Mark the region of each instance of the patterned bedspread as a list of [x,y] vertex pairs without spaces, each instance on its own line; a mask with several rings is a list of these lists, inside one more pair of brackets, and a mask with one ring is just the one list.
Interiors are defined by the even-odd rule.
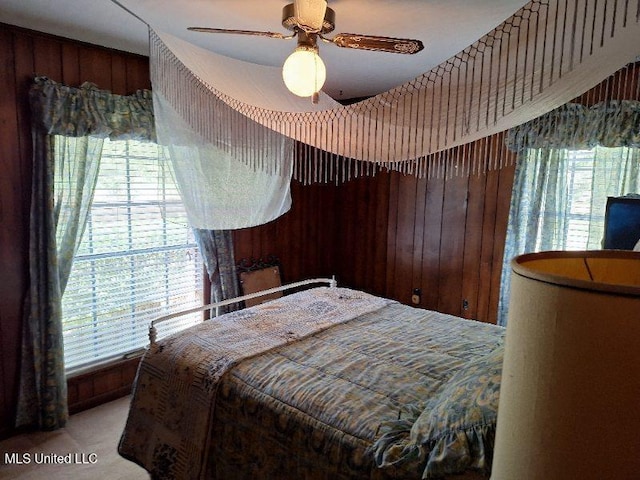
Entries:
[[[139,370],[129,417],[118,449],[121,455],[144,466],[154,478],[269,479],[417,479],[423,477],[423,464],[407,447],[410,429],[427,404],[461,367],[501,347],[504,332],[501,328],[407,306],[347,289],[318,288],[227,315],[190,329],[188,333],[169,338],[144,357]],[[395,429],[405,421],[408,427],[393,441],[379,442],[391,424]],[[411,455],[397,455],[398,461],[388,461],[398,449]],[[373,453],[386,458],[377,468]]]

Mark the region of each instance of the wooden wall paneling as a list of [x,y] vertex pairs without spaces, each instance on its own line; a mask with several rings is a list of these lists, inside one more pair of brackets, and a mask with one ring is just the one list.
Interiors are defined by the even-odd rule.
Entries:
[[112,90],[112,55],[110,51],[102,49],[94,48],[87,46],[82,46],[79,51],[80,69],[80,77],[82,82],[90,82],[96,85],[98,89],[105,90]]
[[349,269],[354,255],[349,241],[350,224],[351,220],[348,208],[352,200],[351,187],[349,183],[332,186],[333,194],[334,198],[331,205],[334,211],[326,217],[333,234],[330,238],[332,254],[332,272],[340,286],[353,287],[351,276]]
[[251,229],[238,229],[233,231],[234,250],[234,254],[236,263],[243,259],[247,259],[251,258],[252,252]]
[[305,271],[301,273],[306,277],[329,277],[336,274],[334,255],[339,221],[336,217],[335,186],[323,184],[315,184],[303,187],[309,189],[309,200],[313,206],[306,221],[307,227],[305,231],[305,242],[309,249],[307,262],[305,266]]
[[[20,141],[19,157],[21,161],[17,162],[23,167],[23,173],[20,177],[20,181],[15,184],[23,187],[23,218],[28,219],[31,202],[32,149],[31,144],[31,116],[29,104],[29,92],[37,69],[34,52],[37,44],[31,36],[21,35],[14,35],[14,45],[15,59],[14,70],[16,86],[16,98],[18,118],[18,122],[16,134]],[[24,235],[28,235],[28,220],[24,221]],[[54,66],[53,75],[57,74],[57,70]]]
[[62,46],[62,77],[61,82],[68,86],[75,87],[79,87],[82,82],[80,70],[79,49],[78,45],[71,43],[64,43]]
[[[14,71],[17,88],[16,95],[16,102],[21,106],[20,110],[24,115],[27,128],[29,132],[30,126],[28,100],[28,93],[36,73],[36,66],[34,63],[34,51],[35,47],[34,40],[31,36],[19,35],[13,34],[13,48],[15,59],[12,69]],[[21,126],[24,123],[20,122]],[[22,136],[28,136],[23,134]]]
[[372,260],[373,264],[371,283],[371,292],[375,294],[384,296],[386,292],[386,269],[388,253],[387,234],[389,223],[388,215],[390,187],[390,175],[387,173],[380,173],[376,176],[375,203],[375,207],[373,215],[375,215],[374,242],[375,247]]
[[[465,224],[467,205],[468,175],[457,175],[455,171],[452,176],[446,179],[444,185],[444,197],[443,202],[440,258],[438,311],[460,316],[462,309],[462,297],[463,265],[465,241]],[[453,155],[458,155],[461,149],[456,149]],[[451,168],[453,164],[449,164],[447,168]]]
[[34,69],[36,75],[43,75],[57,82],[62,82],[62,52],[61,43],[46,37],[33,36],[33,47]]
[[136,56],[126,56],[126,76],[127,86],[126,93],[131,94],[138,90],[145,89],[151,89],[152,87],[150,78],[149,63],[148,57]]
[[309,207],[305,213],[305,221],[303,227],[303,240],[305,252],[304,254],[305,260],[301,274],[310,277],[315,277],[318,270],[318,260],[319,246],[322,242],[322,237],[320,234],[320,227],[322,224],[323,213],[320,200],[320,193],[318,185],[308,185],[306,195]]
[[321,275],[325,276],[331,273],[324,270],[321,264],[321,251],[332,248],[331,241],[327,239],[327,234],[337,226],[335,221],[329,216],[327,216],[327,205],[323,199],[326,192],[324,185],[318,184],[310,185],[308,195],[309,201],[313,206],[305,222],[305,244],[308,251],[307,256],[307,261],[304,267],[303,275],[311,277],[316,277]]
[[110,89],[112,93],[120,95],[126,95],[130,93],[127,89],[126,59],[124,57],[117,55],[111,55],[111,85]]
[[255,260],[262,258],[266,254],[265,247],[262,243],[262,233],[266,226],[263,225],[251,230],[251,253],[250,258]]
[[273,250],[274,248],[273,241],[277,240],[276,231],[276,224],[275,220],[261,226],[258,230],[257,240],[256,245],[257,249],[254,255],[266,258],[267,257],[274,254]]
[[71,414],[87,409],[129,394],[137,371],[139,359],[126,359],[104,368],[97,372],[89,372],[75,376],[68,381],[68,398],[69,410]]
[[[281,261],[281,274],[283,283],[290,283],[294,277],[296,268],[290,260],[291,245],[292,241],[291,234],[291,217],[294,213],[290,210],[281,217],[275,220],[273,229],[274,237],[270,239],[264,244],[257,242],[256,232],[253,232],[253,236],[247,235],[254,243],[251,254],[255,257],[266,255],[274,255]],[[298,201],[297,188],[292,182],[292,209],[294,209]],[[255,229],[249,229],[249,234],[250,232]]]
[[[466,219],[465,224],[465,242],[463,263],[462,296],[463,307],[461,313],[464,318],[477,319],[478,315],[478,302],[481,288],[479,270],[479,260],[481,256],[482,238],[484,211],[484,201],[486,176],[472,171],[469,175]],[[479,141],[472,144],[464,147],[468,151],[464,152],[473,165],[473,160],[479,157]]]
[[82,377],[77,377],[69,380],[71,381],[67,382],[76,386],[77,390],[77,403],[79,404],[95,397],[95,392],[93,378],[89,376],[88,380]]
[[[276,253],[271,251],[274,247],[277,249],[277,238],[272,239],[276,242],[276,244],[272,246],[264,241],[264,236],[263,232],[269,228],[265,224],[251,230],[251,242],[252,246],[251,251],[251,258],[258,259],[263,258],[268,255]],[[286,276],[286,271],[282,273]],[[290,261],[289,263],[290,267],[291,265]]]
[[0,340],[2,347],[0,354],[0,413],[1,417],[0,434],[11,429],[15,411],[14,402],[16,373],[18,362],[18,351],[15,338],[19,335],[21,324],[12,320],[21,315],[19,296],[23,286],[23,268],[15,264],[19,257],[14,240],[15,230],[21,223],[20,213],[22,209],[14,187],[14,179],[20,176],[20,158],[18,158],[19,146],[17,127],[16,95],[17,89],[14,65],[15,63],[13,34],[0,30],[0,83],[3,87],[0,92],[0,167],[3,173],[0,177],[0,239],[0,273],[2,280],[0,284]]
[[419,301],[416,305],[413,301],[413,297],[411,297],[411,304],[419,306],[423,303],[421,289],[423,273],[423,250],[425,231],[425,215],[426,207],[427,185],[428,182],[426,178],[417,179],[415,193],[414,222],[415,226],[414,231],[412,268],[411,275],[412,279],[411,286],[411,295],[415,289],[420,290]]
[[385,296],[393,298],[395,293],[396,264],[397,248],[398,208],[398,197],[400,176],[395,172],[391,172],[389,183],[389,197],[387,219],[388,223],[387,238],[387,247],[386,280]]
[[414,286],[413,279],[414,257],[416,221],[415,211],[416,205],[416,193],[418,181],[415,176],[399,174],[398,187],[398,202],[396,226],[395,267],[394,298],[404,303],[411,304],[411,297]]
[[355,223],[353,207],[357,201],[356,183],[353,181],[348,181],[340,185],[336,193],[339,198],[337,208],[332,219],[330,228],[334,229],[336,243],[333,243],[339,251],[337,254],[336,276],[339,285],[351,288],[356,288],[356,281],[354,273],[354,265],[359,255],[357,248],[357,239],[355,233]]
[[[14,178],[15,185],[22,189],[21,208],[22,227],[20,233],[16,232],[16,236],[14,240],[22,246],[21,251],[15,257],[22,259],[24,274],[22,288],[18,290],[23,297],[28,287],[29,277],[28,271],[29,251],[29,230],[31,197],[32,159],[31,120],[29,102],[29,92],[37,71],[47,72],[46,75],[58,76],[62,73],[59,64],[61,54],[59,44],[48,44],[41,39],[26,35],[14,34],[15,72],[17,86],[16,97],[16,102],[18,106],[18,129],[17,134],[20,144],[16,161],[21,167],[21,173],[19,179]],[[19,355],[21,336],[21,330],[14,340]],[[24,314],[21,310],[19,319],[20,325]],[[43,53],[36,52],[37,48],[43,48]],[[16,383],[18,373],[16,370]],[[24,298],[19,301],[23,302]]]
[[78,385],[74,383],[67,382],[67,398],[68,406],[77,404],[79,402],[79,398]]
[[296,266],[289,260],[293,246],[292,227],[293,229],[293,217],[297,215],[298,207],[298,203],[303,202],[303,200],[298,194],[299,185],[295,185],[295,192],[294,189],[294,184],[292,184],[292,207],[288,212],[274,221],[274,237],[269,239],[266,244],[259,247],[254,247],[254,256],[273,254],[277,256],[283,264],[282,271],[288,275],[295,271]]
[[309,214],[309,210],[308,199],[306,195],[307,192],[304,185],[297,184],[296,196],[299,200],[293,203],[290,213],[286,218],[285,224],[287,228],[288,249],[284,252],[287,263],[289,267],[290,278],[298,279],[302,276],[304,257],[304,248],[303,244],[304,240],[304,231],[305,223],[310,221]]
[[[376,252],[377,248],[375,215],[376,211],[376,187],[377,183],[375,177],[361,177],[350,181],[353,194],[348,203],[340,206],[351,213],[348,222],[351,227],[351,242],[348,254],[348,262],[344,267],[351,270],[352,277],[350,282],[353,287],[372,292]],[[335,244],[340,246],[340,240]]]
[[119,387],[122,375],[120,370],[110,370],[101,375],[93,377],[94,387],[94,396],[101,396],[108,395],[111,390],[115,387],[115,388]]
[[292,185],[292,209],[277,221],[278,236],[274,240],[274,252],[280,259],[282,263],[282,273],[284,281],[288,283],[298,279],[299,269],[299,260],[300,251],[299,244],[300,240],[296,226],[297,226],[296,217],[301,210],[303,201],[302,184],[295,182]]
[[316,247],[319,250],[317,259],[319,269],[318,276],[328,276],[337,275],[337,249],[340,244],[339,233],[339,221],[336,217],[336,213],[340,211],[341,206],[338,202],[338,187],[332,184],[318,186],[320,195],[318,209],[321,214],[321,218],[319,222],[319,234],[321,240]]
[[[500,173],[496,170],[489,170],[484,174],[486,178],[484,202],[484,212],[482,226],[482,242],[479,263],[479,283],[482,287],[479,292],[478,301],[477,319],[488,322],[491,317],[490,312],[490,288],[492,276],[492,270],[494,267],[494,236],[496,229],[496,222],[495,218],[497,209],[499,181]],[[482,144],[483,156],[487,156],[491,155],[490,142],[483,139]]]
[[[9,173],[8,177],[13,179],[13,187],[16,197],[16,213],[21,216],[17,220],[13,234],[15,264],[9,271],[16,273],[21,271],[21,282],[15,286],[16,297],[15,298],[16,306],[15,310],[18,314],[15,335],[13,339],[14,355],[17,360],[14,372],[14,386],[11,401],[15,403],[17,395],[22,329],[22,323],[24,315],[23,303],[29,280],[28,266],[29,254],[29,233],[32,173],[32,149],[30,108],[28,99],[29,93],[37,66],[34,53],[37,45],[33,38],[19,35],[14,35],[15,68],[17,127],[16,135],[19,147],[13,159],[15,167],[19,169],[18,178]],[[56,58],[58,49],[53,47],[49,52]],[[8,173],[3,167],[3,174]]]
[[[437,310],[438,302],[440,286],[440,261],[441,239],[443,216],[443,204],[445,179],[435,176],[427,180],[425,214],[423,228],[424,229],[422,263],[422,307]],[[437,167],[433,162],[428,168],[433,169]]]
[[354,201],[345,206],[350,213],[351,237],[351,242],[352,246],[349,264],[352,274],[351,284],[355,287],[362,285],[366,285],[367,279],[368,263],[370,262],[370,253],[372,249],[371,238],[369,227],[370,223],[367,215],[370,196],[370,178],[361,178],[351,180],[354,197]]
[[296,198],[300,198],[300,202],[294,202],[291,211],[287,218],[289,247],[286,253],[287,269],[291,279],[299,279],[303,276],[304,252],[304,231],[306,222],[313,221],[307,216],[311,213],[308,208],[307,201],[306,192],[303,185],[298,184]]
[[267,224],[247,229],[238,230],[236,249],[236,258],[238,262],[241,258],[254,259],[264,258],[269,255],[274,255],[281,261],[281,274],[283,283],[289,283],[300,279],[298,275],[300,270],[302,250],[300,245],[301,241],[301,221],[300,217],[305,206],[305,202],[301,197],[302,193],[300,184],[294,181],[291,185],[292,207],[287,213]]
[[361,188],[365,196],[366,202],[366,207],[362,211],[363,215],[362,220],[364,222],[365,232],[366,257],[363,261],[364,265],[362,272],[362,279],[360,283],[366,286],[366,290],[372,293],[375,291],[374,286],[374,280],[376,272],[376,263],[379,255],[380,245],[377,228],[377,208],[379,180],[375,177],[366,177],[361,180]]
[[28,234],[30,213],[32,168],[32,145],[30,108],[28,98],[30,89],[33,82],[35,68],[34,61],[34,44],[31,37],[19,35],[14,35],[15,69],[17,116],[17,130],[16,134],[19,140],[19,148],[16,158],[20,167],[20,182],[15,182],[16,188],[22,189],[21,208],[23,227],[20,234],[16,240],[23,246],[25,254],[24,260],[25,280],[28,275],[28,264],[26,256],[28,255]]

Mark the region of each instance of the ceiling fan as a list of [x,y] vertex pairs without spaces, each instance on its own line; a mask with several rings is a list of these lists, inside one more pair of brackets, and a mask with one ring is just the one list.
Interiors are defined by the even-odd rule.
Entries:
[[302,97],[311,97],[314,104],[318,102],[318,93],[322,87],[326,78],[326,69],[322,60],[318,54],[317,40],[347,48],[403,54],[414,54],[425,48],[420,40],[345,33],[336,34],[332,39],[324,36],[335,29],[335,11],[327,6],[326,0],[296,0],[282,8],[282,25],[294,33],[287,35],[276,32],[198,27],[187,27],[191,31],[210,33],[227,33],[260,36],[281,39],[291,39],[297,36],[297,47],[283,64],[283,78],[286,86],[293,93]]

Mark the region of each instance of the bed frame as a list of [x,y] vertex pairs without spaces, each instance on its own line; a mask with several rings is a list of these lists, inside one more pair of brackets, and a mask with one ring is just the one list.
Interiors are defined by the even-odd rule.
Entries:
[[202,311],[211,310],[215,308],[237,303],[267,295],[309,285],[320,284],[326,283],[329,287],[334,288],[338,285],[335,276],[331,278],[318,278],[305,280],[284,285],[241,296],[216,302],[163,316],[151,321],[149,327],[149,348],[152,349],[156,347],[157,333],[156,325],[165,321],[185,315]]

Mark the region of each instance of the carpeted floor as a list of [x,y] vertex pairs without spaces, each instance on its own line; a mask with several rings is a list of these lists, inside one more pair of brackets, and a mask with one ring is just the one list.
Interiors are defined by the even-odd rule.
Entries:
[[[72,416],[64,429],[52,432],[39,432],[23,434],[0,441],[0,479],[37,480],[148,480],[149,476],[141,467],[120,457],[117,452],[117,445],[125,423],[130,397],[123,398],[77,414]],[[58,459],[63,462],[71,461],[71,463],[54,464],[50,461]]]

